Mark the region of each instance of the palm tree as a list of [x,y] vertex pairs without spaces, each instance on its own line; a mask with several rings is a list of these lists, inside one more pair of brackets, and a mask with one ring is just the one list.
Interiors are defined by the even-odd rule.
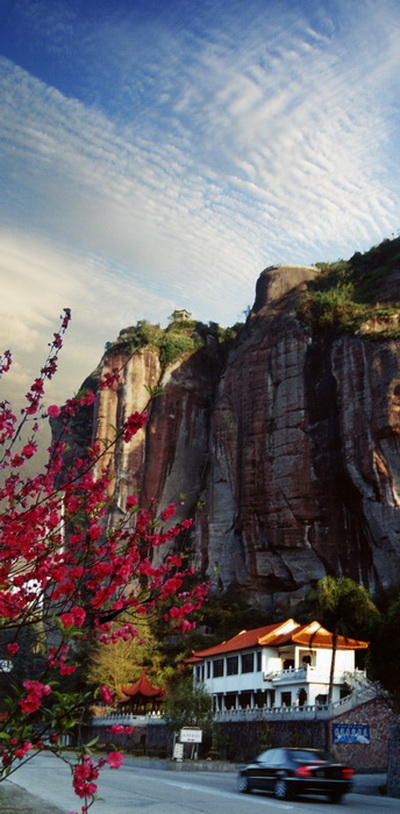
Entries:
[[342,577],[337,579],[327,576],[318,581],[316,587],[308,592],[305,597],[305,606],[309,608],[311,613],[332,632],[332,653],[329,682],[328,704],[332,701],[333,684],[338,637],[340,635],[347,637],[350,633],[354,633],[360,628],[371,622],[371,618],[379,614],[366,589],[347,577]]

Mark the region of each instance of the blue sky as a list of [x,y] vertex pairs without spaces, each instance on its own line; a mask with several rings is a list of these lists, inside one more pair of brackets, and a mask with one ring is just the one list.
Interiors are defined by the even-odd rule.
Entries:
[[60,400],[70,395],[98,362],[106,341],[114,339],[121,329],[143,318],[165,325],[174,308],[186,308],[198,319],[230,325],[243,318],[243,310],[253,303],[256,278],[267,265],[284,262],[305,264],[348,257],[398,233],[400,174],[398,157],[399,139],[400,0],[119,0],[0,0],[0,271],[2,278],[0,345],[14,350],[15,365],[10,385],[25,390],[42,359],[62,306],[71,306],[73,317],[53,398]]

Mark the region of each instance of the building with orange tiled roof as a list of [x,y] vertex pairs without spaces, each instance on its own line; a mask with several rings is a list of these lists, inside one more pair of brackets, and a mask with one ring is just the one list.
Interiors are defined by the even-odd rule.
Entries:
[[[195,652],[186,662],[193,665],[194,680],[203,684],[205,688],[213,697],[215,710],[225,710],[252,707],[316,706],[326,704],[328,694],[333,645],[333,634],[325,629],[317,620],[305,625],[300,625],[292,618],[284,622],[247,631],[243,630],[230,639],[212,647]],[[359,678],[363,671],[356,669],[356,652],[368,649],[368,643],[338,635],[337,639],[332,701],[336,702],[349,693],[349,682],[352,676]]]
[[137,681],[133,683],[121,686],[121,691],[124,697],[119,701],[120,709],[125,712],[140,714],[149,711],[158,711],[160,706],[165,698],[165,688],[161,687],[157,687],[150,682],[144,669]]

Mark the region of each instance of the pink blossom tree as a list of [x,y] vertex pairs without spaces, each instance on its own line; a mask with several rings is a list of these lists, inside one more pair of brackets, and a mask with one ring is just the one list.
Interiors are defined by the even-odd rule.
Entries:
[[[120,520],[109,523],[112,486],[106,464],[108,450],[117,443],[126,443],[146,424],[146,413],[134,412],[119,431],[114,430],[108,439],[94,439],[84,457],[67,456],[69,421],[83,406],[92,404],[96,396],[89,389],[68,400],[65,405],[44,407],[45,385],[57,372],[58,356],[71,316],[69,309],[64,309],[59,330],[54,334],[45,364],[26,395],[26,405],[18,418],[7,400],[0,404],[0,463],[2,479],[0,489],[0,660],[4,692],[0,712],[4,728],[0,735],[0,780],[10,776],[21,765],[47,749],[70,764],[74,791],[83,802],[81,813],[85,814],[96,799],[98,774],[103,765],[118,768],[124,758],[116,750],[99,759],[92,754],[93,743],[78,747],[74,757],[67,757],[62,748],[63,737],[76,726],[93,698],[77,680],[72,692],[61,685],[78,670],[77,650],[82,639],[96,640],[106,646],[112,639],[136,637],[135,616],[161,611],[164,619],[183,630],[191,628],[190,613],[202,606],[208,585],[196,583],[194,569],[172,545],[191,524],[189,519],[175,525],[169,525],[176,509],[171,505],[158,515],[155,505],[140,508],[135,495],[129,495]],[[25,465],[38,455],[38,432],[40,420],[56,417],[61,430],[50,446],[46,465],[33,476],[25,473]],[[19,680],[14,666],[29,637],[34,640],[38,656],[30,674]],[[12,354],[7,350],[0,359],[0,375],[6,375],[12,365]],[[99,689],[102,702],[112,704],[115,689],[105,686]],[[100,387],[111,387],[118,379],[118,370],[101,380]],[[154,565],[154,551],[165,546],[165,556]]]

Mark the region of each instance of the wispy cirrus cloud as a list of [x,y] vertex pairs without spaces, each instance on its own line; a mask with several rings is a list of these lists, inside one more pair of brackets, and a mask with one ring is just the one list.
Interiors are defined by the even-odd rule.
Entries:
[[55,249],[51,242],[25,233],[2,229],[0,233],[0,276],[2,280],[2,295],[0,303],[0,352],[10,347],[14,357],[13,369],[7,376],[8,397],[19,397],[25,393],[46,357],[48,344],[58,327],[58,319],[65,306],[72,309],[72,319],[60,358],[60,376],[56,377],[48,389],[48,395],[60,403],[79,388],[83,380],[98,364],[106,342],[114,340],[121,329],[143,318],[143,302],[145,301],[149,319],[156,322],[163,309],[169,314],[173,309],[173,303],[150,291],[138,281],[132,281],[123,269],[111,271],[101,258],[81,255],[70,248]]
[[140,317],[164,322],[175,306],[187,307],[199,318],[230,324],[252,300],[257,273],[272,262],[307,263],[349,255],[391,234],[398,224],[399,200],[397,80],[399,64],[400,9],[394,0],[333,0],[329,2],[231,2],[207,0],[193,11],[193,3],[179,0],[172,4],[99,2],[95,15],[85,3],[56,0],[51,4],[20,0],[15,21],[21,47],[0,60],[0,159],[2,170],[2,272],[9,279],[8,312],[15,315],[17,344],[34,346],[42,339],[51,311],[68,294],[77,308],[81,343],[91,349]]

